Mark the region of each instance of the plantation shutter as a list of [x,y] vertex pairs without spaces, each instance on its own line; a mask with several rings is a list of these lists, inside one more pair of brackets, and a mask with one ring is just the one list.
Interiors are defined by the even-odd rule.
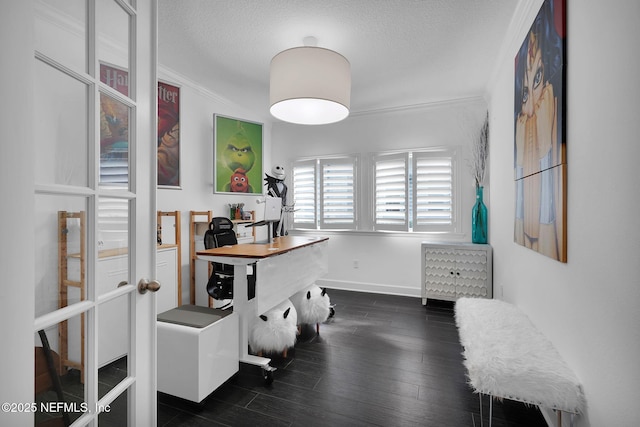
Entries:
[[294,163],[293,172],[293,198],[294,202],[293,223],[294,227],[299,228],[316,228],[316,160],[302,161]]
[[125,199],[106,197],[107,196],[98,198],[98,246],[99,250],[118,248],[126,247],[129,229],[129,201]]
[[408,153],[392,154],[374,156],[374,189],[375,193],[374,200],[374,228],[377,230],[399,230],[404,231],[408,230],[408,206],[409,202],[408,183],[409,176],[408,165]]
[[321,202],[320,223],[320,228],[331,228],[352,229],[356,229],[355,192],[355,179],[356,161],[354,157],[330,159],[324,159],[320,160],[320,198]]
[[453,152],[419,152],[413,154],[413,185],[414,189],[413,226],[414,231],[454,231],[455,227],[454,202],[454,169]]

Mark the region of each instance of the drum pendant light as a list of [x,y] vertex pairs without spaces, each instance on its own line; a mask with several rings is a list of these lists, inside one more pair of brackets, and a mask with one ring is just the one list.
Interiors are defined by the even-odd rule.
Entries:
[[312,46],[304,46],[286,50],[276,55],[271,61],[270,76],[270,112],[275,118],[288,122],[307,125],[315,125],[333,123],[344,119],[349,115],[351,84],[350,64],[345,57],[331,50]]

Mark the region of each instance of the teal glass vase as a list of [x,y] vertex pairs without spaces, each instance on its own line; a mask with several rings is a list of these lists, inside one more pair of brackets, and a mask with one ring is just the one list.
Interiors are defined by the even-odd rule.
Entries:
[[488,218],[487,209],[483,201],[483,186],[476,186],[476,201],[472,209],[472,242],[486,244],[488,235]]

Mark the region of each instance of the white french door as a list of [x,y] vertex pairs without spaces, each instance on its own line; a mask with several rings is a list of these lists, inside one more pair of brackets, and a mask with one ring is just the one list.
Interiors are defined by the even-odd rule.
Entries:
[[[3,300],[2,308],[20,319],[21,303],[27,306],[32,318],[31,339],[15,336],[3,342],[20,354],[35,355],[33,359],[17,360],[16,374],[2,370],[5,384],[23,383],[34,384],[34,365],[44,355],[43,375],[53,378],[52,368],[61,376],[61,381],[45,392],[26,400],[19,390],[14,398],[3,390],[3,398],[16,407],[3,407],[0,425],[28,425],[59,417],[78,426],[147,426],[156,424],[155,342],[155,294],[139,292],[138,282],[155,278],[155,198],[156,0],[32,0],[29,5],[3,6],[3,15],[13,12],[32,21],[22,23],[33,30],[33,43],[26,44],[32,55],[23,84],[30,85],[24,96],[32,96],[30,120],[19,118],[16,123],[32,123],[31,141],[15,141],[19,159],[31,153],[33,181],[17,186],[18,191],[31,191],[32,198],[18,198],[13,209],[34,210],[29,223],[15,226],[33,227],[33,249],[18,255],[31,266],[27,283],[16,277],[25,288],[12,307]],[[10,159],[2,158],[2,168],[12,168]]]

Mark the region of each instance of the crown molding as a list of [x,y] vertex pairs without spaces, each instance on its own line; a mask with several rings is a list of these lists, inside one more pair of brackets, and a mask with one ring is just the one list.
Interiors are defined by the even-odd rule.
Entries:
[[518,4],[505,35],[493,70],[485,86],[485,90],[487,101],[489,101],[496,85],[499,83],[499,75],[504,71],[503,67],[508,58],[514,58],[517,50],[522,43],[523,38],[544,1],[545,0],[524,0]]
[[423,110],[438,109],[445,107],[450,107],[454,106],[467,105],[475,103],[487,104],[485,98],[481,95],[474,96],[448,99],[409,105],[389,107],[377,109],[356,111],[350,113],[349,117],[355,117],[402,112]]

